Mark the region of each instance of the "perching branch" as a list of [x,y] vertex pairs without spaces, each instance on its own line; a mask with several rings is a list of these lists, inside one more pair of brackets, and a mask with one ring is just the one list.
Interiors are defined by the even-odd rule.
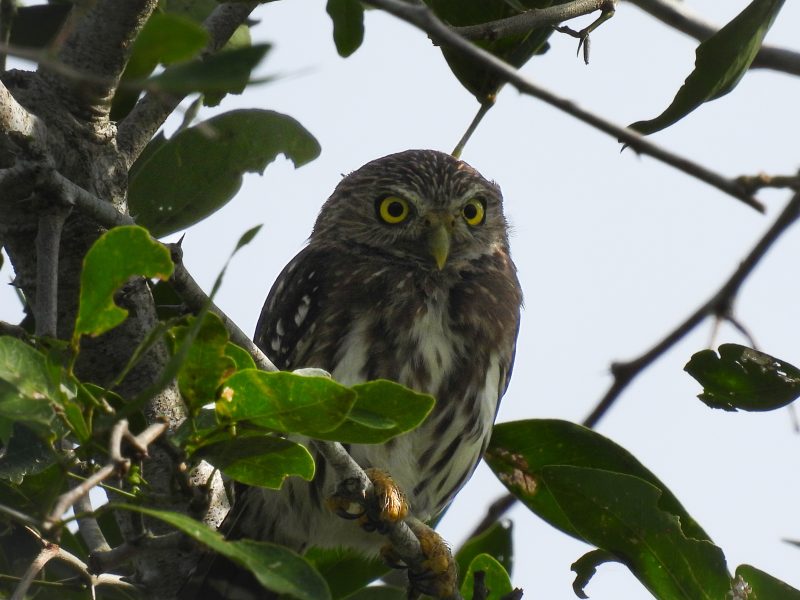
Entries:
[[[347,497],[357,501],[365,501],[372,493],[372,483],[364,471],[339,442],[312,440],[312,444],[324,457],[329,466],[336,472],[340,487],[347,487]],[[418,566],[426,559],[422,553],[419,541],[412,528],[425,527],[421,522],[412,517],[408,517],[404,520],[389,525],[387,536],[398,556],[410,567]]]
[[776,241],[800,216],[800,191],[793,197],[775,221],[720,289],[671,332],[644,354],[630,361],[613,363],[611,369],[614,380],[608,391],[583,423],[586,427],[594,427],[610,408],[622,392],[633,379],[703,321],[706,317],[716,315],[727,316],[742,284]]
[[24,144],[28,149],[40,154],[44,152],[46,133],[44,124],[17,102],[6,86],[0,80],[0,146],[8,143],[3,138],[14,144]]
[[[150,91],[143,96],[118,126],[118,148],[130,167],[158,130],[186,95],[173,95]],[[224,46],[236,30],[247,18],[258,2],[230,2],[219,5],[203,23],[209,34],[209,41],[204,51],[203,56],[215,53]]]
[[472,40],[483,39],[493,40],[499,38],[526,34],[534,29],[549,26],[557,25],[565,21],[601,10],[613,10],[617,0],[573,0],[566,3],[539,9],[532,9],[520,14],[507,18],[476,25],[456,27],[451,28],[464,38]]
[[380,8],[413,25],[428,34],[435,44],[446,46],[461,53],[523,93],[537,98],[617,139],[641,154],[648,155],[710,185],[738,199],[762,213],[765,209],[762,203],[750,195],[736,182],[704,167],[684,157],[671,152],[650,141],[637,132],[617,125],[595,114],[580,108],[571,101],[560,97],[541,87],[524,77],[512,66],[460,36],[443,23],[424,5],[407,3],[400,0],[366,0],[367,4]]
[[[673,0],[627,0],[632,4],[664,23],[700,41],[706,40],[718,31],[718,27],[705,21],[694,14],[686,7],[686,3]],[[768,68],[800,76],[800,52],[767,45],[763,45],[752,64],[750,68]]]
[[95,487],[112,476],[125,474],[130,466],[130,460],[124,457],[122,451],[122,441],[128,442],[139,455],[147,456],[147,448],[152,442],[167,430],[168,424],[164,422],[155,423],[151,425],[135,437],[128,429],[128,423],[126,419],[122,419],[115,424],[111,432],[109,444],[109,460],[106,465],[101,468],[77,486],[59,496],[58,500],[50,513],[45,519],[43,528],[46,532],[62,525],[61,516],[81,498],[85,496]]

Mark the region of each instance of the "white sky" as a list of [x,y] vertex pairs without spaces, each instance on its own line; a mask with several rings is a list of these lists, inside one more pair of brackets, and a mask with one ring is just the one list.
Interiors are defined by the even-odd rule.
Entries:
[[[616,141],[537,101],[506,88],[464,152],[463,158],[502,186],[513,228],[512,249],[526,298],[513,381],[500,410],[499,421],[533,418],[583,419],[610,385],[609,362],[638,356],[707,299],[730,274],[789,198],[787,191],[760,193],[770,209],[766,218],[720,192],[651,159],[620,151]],[[283,159],[268,167],[264,177],[248,176],[237,198],[210,219],[189,230],[184,245],[186,264],[207,290],[239,235],[255,223],[266,223],[259,237],[233,260],[217,302],[246,331],[252,332],[266,293],[284,264],[302,247],[319,208],[343,174],[378,156],[413,147],[451,151],[478,105],[452,76],[439,52],[423,34],[379,11],[368,11],[365,45],[346,61],[336,55],[324,2],[274,2],[257,8],[254,38],[275,43],[261,71],[288,77],[224,102],[222,108],[251,107],[274,109],[295,117],[316,136],[323,148],[320,159],[296,171]],[[710,321],[633,382],[597,429],[626,448],[664,481],[726,554],[731,571],[746,561],[800,588],[800,551],[780,539],[800,539],[800,441],[787,410],[761,414],[726,413],[709,409],[695,398],[701,388],[681,369],[692,353],[709,345]],[[549,54],[529,62],[523,71],[535,81],[621,124],[652,117],[663,111],[693,66],[695,43],[623,2],[614,18],[593,34],[590,66],[575,57],[576,41],[556,34]],[[770,71],[750,72],[733,93],[703,108],[652,139],[728,176],[757,173],[790,174],[798,168],[800,80]],[[800,254],[800,233],[795,227],[774,247],[743,289],[735,309],[764,351],[800,365],[797,259]],[[510,513],[515,529],[514,585],[525,588],[527,598],[572,599],[570,564],[590,548],[547,526],[521,506]],[[445,517],[440,531],[456,547],[504,489],[483,464]],[[651,597],[621,565],[603,565],[585,590],[593,600]],[[766,41],[795,49],[800,4],[788,1]],[[747,1],[694,0],[690,5],[710,20],[724,24],[747,5]],[[724,325],[714,343],[745,342],[732,328]],[[13,295],[2,289],[2,318],[14,320]]]

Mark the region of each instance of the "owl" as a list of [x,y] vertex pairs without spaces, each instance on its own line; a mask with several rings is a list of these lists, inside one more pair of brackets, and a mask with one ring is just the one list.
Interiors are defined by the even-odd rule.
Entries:
[[[435,408],[419,428],[379,445],[350,445],[347,449],[360,466],[388,472],[405,495],[411,514],[424,522],[436,518],[470,477],[487,446],[498,406],[511,374],[523,296],[509,252],[508,231],[500,189],[467,164],[442,152],[412,149],[375,160],[344,177],[321,209],[306,247],[284,268],[268,295],[257,326],[255,342],[281,370],[315,367],[327,370],[335,380],[347,386],[375,379],[389,379],[436,398]],[[336,484],[335,475],[321,456],[315,456],[317,471],[312,483],[289,478],[280,491],[238,485],[235,503],[223,526],[228,538],[251,538],[284,544],[300,552],[311,546],[353,548],[374,556],[386,540],[334,515],[325,504]],[[246,597],[244,589],[256,584],[244,574],[236,576],[220,571],[211,586],[222,597]]]

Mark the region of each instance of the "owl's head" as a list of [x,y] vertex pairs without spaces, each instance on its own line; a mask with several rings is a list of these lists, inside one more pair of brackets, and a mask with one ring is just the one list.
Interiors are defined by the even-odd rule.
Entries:
[[458,268],[468,262],[492,253],[499,247],[507,249],[507,225],[503,212],[501,191],[497,185],[487,180],[467,164],[445,153],[429,150],[410,150],[373,160],[344,178],[321,209],[310,241],[331,244],[343,249],[351,248],[360,252],[367,251],[391,260],[407,262],[428,270]]

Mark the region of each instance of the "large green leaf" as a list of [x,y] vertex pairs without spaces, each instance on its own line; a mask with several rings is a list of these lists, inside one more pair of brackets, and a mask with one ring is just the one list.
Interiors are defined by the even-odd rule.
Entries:
[[316,438],[349,443],[384,443],[390,439],[415,428],[423,422],[436,403],[432,396],[416,392],[394,382],[386,380],[377,380],[367,383],[354,385],[351,389],[356,393],[356,400],[345,421],[335,429],[325,432],[319,432]]
[[88,251],[83,262],[79,308],[74,334],[75,339],[84,334],[99,335],[121,323],[127,316],[128,312],[114,304],[114,293],[132,276],[167,279],[173,271],[173,265],[167,248],[151,239],[147,231],[139,226],[125,226],[112,229],[101,236]]
[[[220,318],[216,314],[208,312],[204,316],[202,324],[178,373],[178,382],[182,397],[192,413],[196,413],[204,405],[214,401],[218,387],[225,379],[233,373],[236,367],[234,360],[227,355],[228,341],[228,333]],[[171,330],[178,344],[182,342],[188,329],[186,326],[179,326]]]
[[124,504],[114,504],[112,507],[141,513],[164,521],[220,554],[249,569],[266,589],[302,600],[329,600],[331,596],[324,579],[300,556],[280,545],[249,540],[226,541],[222,535],[190,517],[177,513]]
[[199,449],[195,456],[205,459],[232,479],[249,485],[273,489],[279,489],[287,476],[298,476],[308,481],[313,478],[315,467],[313,458],[304,446],[279,437],[267,435],[232,438],[219,443],[206,445]]
[[704,350],[694,354],[684,369],[703,386],[704,390],[697,397],[710,407],[730,410],[767,411],[783,407],[800,397],[800,369],[767,354],[747,347],[735,344],[724,344],[719,347],[719,356],[712,350]]
[[678,516],[662,510],[661,490],[644,480],[634,476],[597,469],[568,466],[549,466],[542,470],[542,483],[550,492],[563,513],[583,540],[618,556],[656,598],[695,600],[721,600],[730,589],[730,578],[722,551],[708,540],[689,539],[685,536]]
[[319,548],[313,547],[306,552],[306,558],[325,579],[335,599],[344,598],[382,576],[390,570],[383,561],[376,558],[368,559],[362,554],[354,550],[345,548]]
[[51,444],[44,441],[30,428],[19,422],[13,426],[13,433],[9,441],[3,445],[3,451],[0,457],[0,479],[8,481],[13,484],[19,485],[30,476],[38,475],[47,470],[53,468],[58,456]]
[[[519,14],[521,9],[544,8],[563,1],[541,0],[522,0],[518,2],[505,0],[425,0],[426,4],[433,10],[440,19],[453,26],[462,26],[475,25],[510,17]],[[443,45],[442,52],[453,73],[466,89],[472,93],[481,104],[491,102],[504,82],[497,75],[470,59],[464,58],[462,54]],[[525,34],[490,40],[475,41],[477,45],[517,68],[522,66],[534,55],[546,50],[547,39],[553,32],[552,26],[531,31]]]
[[707,535],[660,480],[625,449],[601,435],[585,427],[561,420],[542,419],[511,422],[496,425],[485,458],[490,467],[509,490],[538,515],[552,525],[573,536],[581,537],[548,490],[540,485],[542,469],[554,465],[568,465],[591,468],[631,475],[648,482],[663,492],[658,502],[662,509],[679,517],[683,531],[688,537],[709,540]]
[[[53,406],[61,407],[65,399],[65,390],[60,385],[58,378],[48,364],[45,356],[21,340],[3,335],[0,339],[0,418],[8,423],[21,422],[41,433],[51,432],[56,419]],[[11,429],[3,427],[4,434],[9,434]],[[7,435],[4,435],[0,442],[8,442]]]
[[261,172],[280,154],[284,154],[298,167],[316,158],[320,151],[319,144],[298,122],[287,116],[270,111],[253,109],[228,112],[182,131],[166,142],[160,141],[156,149],[143,155],[131,172],[129,199],[132,214],[156,236],[163,236],[196,223],[222,207],[234,196],[241,186],[243,174],[247,172]]
[[478,554],[471,562],[463,579],[460,591],[462,598],[473,598],[474,594],[475,573],[479,571],[483,572],[484,576],[484,585],[489,594],[484,597],[488,600],[502,600],[503,596],[510,593],[513,589],[509,575],[501,564],[489,554]]
[[759,51],[762,42],[785,0],[753,0],[740,14],[711,37],[700,44],[696,50],[695,69],[687,78],[670,105],[657,118],[637,122],[628,126],[644,134],[649,134],[670,126],[704,103],[718,98],[728,93],[736,86],[750,66]]
[[784,582],[750,565],[742,564],[736,570],[736,579],[734,584],[743,582],[751,589],[747,596],[747,600],[800,600],[800,591],[790,586]]
[[328,0],[326,10],[333,23],[333,37],[338,53],[343,57],[349,56],[356,51],[363,41],[364,33],[364,8],[359,0]]
[[217,415],[222,422],[248,421],[258,426],[285,433],[296,433],[317,437],[338,427],[344,420],[355,402],[356,394],[351,390],[326,377],[308,377],[285,372],[267,372],[256,370],[244,370],[236,373],[227,380],[220,398],[216,404]]
[[479,535],[466,541],[455,555],[461,582],[473,560],[480,554],[488,554],[500,563],[507,573],[512,573],[513,561],[512,528],[511,521],[505,520],[496,523]]

